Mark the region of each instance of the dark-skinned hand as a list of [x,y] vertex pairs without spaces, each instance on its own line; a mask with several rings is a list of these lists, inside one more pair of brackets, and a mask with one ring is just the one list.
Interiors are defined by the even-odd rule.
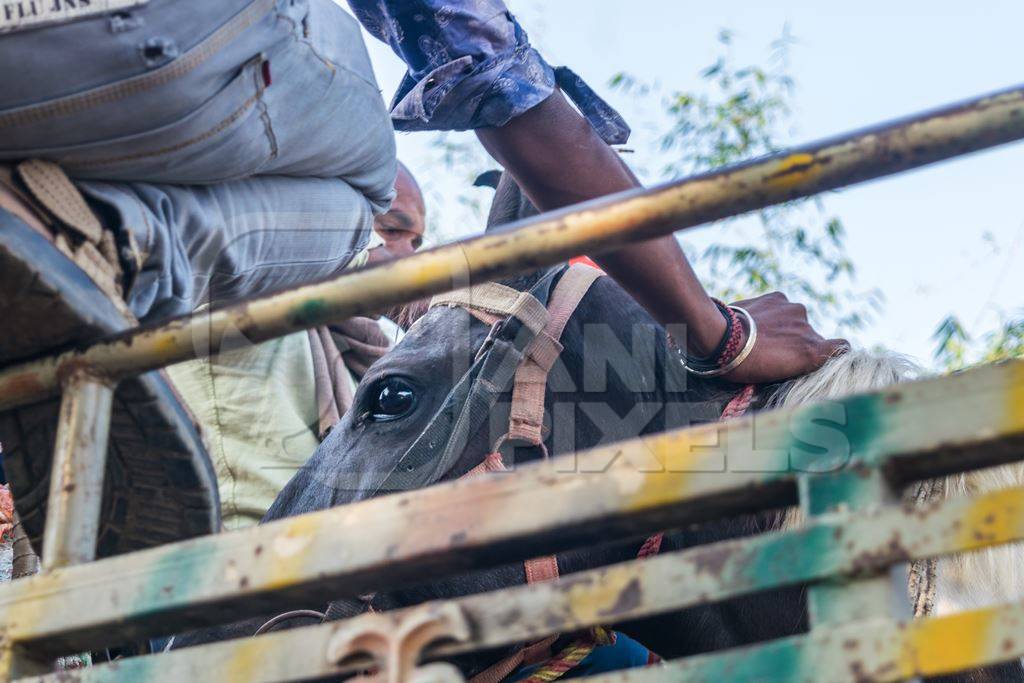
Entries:
[[815,370],[831,357],[845,352],[849,346],[844,339],[826,339],[816,332],[809,323],[806,306],[791,302],[781,292],[772,292],[752,299],[735,302],[736,306],[742,307],[750,313],[757,326],[757,336],[752,352],[743,363],[723,378],[733,382],[748,384],[764,383],[802,375]]

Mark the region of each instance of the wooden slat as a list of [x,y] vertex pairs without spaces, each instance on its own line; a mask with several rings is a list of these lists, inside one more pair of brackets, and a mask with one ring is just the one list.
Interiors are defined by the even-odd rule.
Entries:
[[[611,624],[731,598],[779,586],[813,582],[839,575],[858,575],[916,558],[931,557],[1024,539],[1024,488],[1013,488],[970,499],[949,499],[926,509],[891,507],[869,513],[823,515],[802,528],[707,546],[566,576],[554,582],[520,586],[456,600],[472,626],[473,639],[467,643],[433,650],[435,657],[538,639],[551,633],[564,633],[600,624]],[[113,665],[62,673],[61,682],[100,680],[170,682],[200,679],[263,682],[298,680],[354,669],[360,662],[342,669],[328,664],[324,655],[329,640],[341,622],[168,653],[159,657],[128,659]]]
[[[0,616],[9,642],[29,643],[39,651],[63,651],[109,644],[111,640],[176,632],[187,626],[223,622],[329,596],[354,595],[478,567],[492,566],[575,545],[642,533],[779,502],[791,455],[804,453],[794,435],[809,439],[813,428],[823,429],[821,408],[764,413],[752,419],[679,431],[594,450],[575,461],[561,459],[525,468],[514,474],[479,478],[284,520],[259,528],[162,547],[18,581],[0,588]],[[1024,431],[1024,364],[1018,363],[900,387],[887,392],[841,401],[824,409],[835,422],[825,430],[838,453],[848,446],[855,460],[918,471],[926,461],[945,469],[968,448],[977,447],[971,465],[996,464],[1024,454],[1019,448]],[[567,462],[575,462],[580,471],[565,472]]]

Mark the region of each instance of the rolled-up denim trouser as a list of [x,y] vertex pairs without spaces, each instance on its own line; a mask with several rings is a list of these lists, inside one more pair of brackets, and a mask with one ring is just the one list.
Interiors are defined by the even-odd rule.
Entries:
[[0,36],[0,159],[44,158],[59,162],[113,225],[135,237],[142,264],[127,299],[136,316],[149,319],[188,312],[199,304],[292,286],[339,272],[367,242],[374,214],[386,209],[392,196],[396,162],[393,130],[356,21],[330,0],[153,0],[127,10]]

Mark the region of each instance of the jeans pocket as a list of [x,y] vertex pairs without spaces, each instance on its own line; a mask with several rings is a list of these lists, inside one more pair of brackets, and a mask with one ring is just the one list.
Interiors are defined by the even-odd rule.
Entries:
[[[262,56],[249,61],[237,76],[196,110],[178,120],[146,132],[77,145],[19,150],[16,156],[45,158],[60,163],[74,178],[195,184],[214,183],[253,175],[276,156],[277,150],[273,132],[263,99],[268,72],[264,68],[265,61]],[[154,91],[154,97],[173,97],[173,90]],[[12,156],[0,149],[0,157]]]

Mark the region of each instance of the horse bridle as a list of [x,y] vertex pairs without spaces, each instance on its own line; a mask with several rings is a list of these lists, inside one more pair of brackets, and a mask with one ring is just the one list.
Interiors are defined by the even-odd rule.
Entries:
[[477,351],[473,363],[447,395],[442,405],[421,433],[372,493],[406,491],[424,487],[437,482],[457,463],[469,442],[488,418],[498,398],[509,390],[529,347],[547,323],[547,307],[554,284],[568,268],[564,266],[550,270],[526,293],[493,282],[433,298],[430,307],[444,306],[464,308],[481,321],[491,324],[489,333]]
[[[527,350],[548,322],[547,307],[554,285],[569,267],[552,268],[525,293],[494,283],[487,283],[431,299],[430,307],[443,306],[464,308],[481,321],[490,324],[490,330],[476,353],[472,364],[447,395],[441,407],[383,480],[374,489],[371,495],[387,492],[422,488],[436,482],[455,465],[471,438],[485,422],[499,397],[511,388],[517,370],[526,356]],[[360,613],[345,609],[338,601],[332,601],[325,612],[306,609],[293,610],[276,615],[262,624],[252,636],[260,635],[287,621],[303,618],[315,618],[324,621],[353,616]],[[362,596],[363,611],[372,610],[372,596]]]
[[[520,418],[525,418],[525,427],[511,417],[508,432],[494,445],[484,461],[464,476],[507,469],[497,448],[506,437],[521,438],[544,449],[541,429],[547,373],[561,350],[559,339],[568,320],[600,272],[585,266],[574,266],[568,278],[566,266],[549,271],[526,293],[492,283],[434,298],[430,306],[460,306],[491,327],[470,368],[448,394],[442,406],[374,493],[399,487],[421,487],[436,482],[457,463],[470,439],[485,422],[498,398],[513,386],[513,414],[518,403]],[[528,651],[550,647],[558,639],[555,635],[523,648],[476,675],[470,683],[501,681],[522,664]],[[277,615],[260,626],[255,637],[286,621],[299,618],[318,618],[321,622],[355,616],[360,613],[347,608],[347,603],[332,601],[324,614],[313,610],[295,610]],[[527,560],[524,564],[527,583],[551,580],[560,575],[554,555]],[[755,387],[748,385],[729,401],[720,418],[724,420],[744,414],[751,404]],[[646,539],[637,554],[638,559],[658,554],[665,534],[659,532]],[[372,611],[373,595],[361,596],[364,611]],[[560,283],[554,291],[556,301],[550,302],[556,281]],[[521,379],[528,389],[520,393]],[[437,444],[444,444],[439,456]]]

